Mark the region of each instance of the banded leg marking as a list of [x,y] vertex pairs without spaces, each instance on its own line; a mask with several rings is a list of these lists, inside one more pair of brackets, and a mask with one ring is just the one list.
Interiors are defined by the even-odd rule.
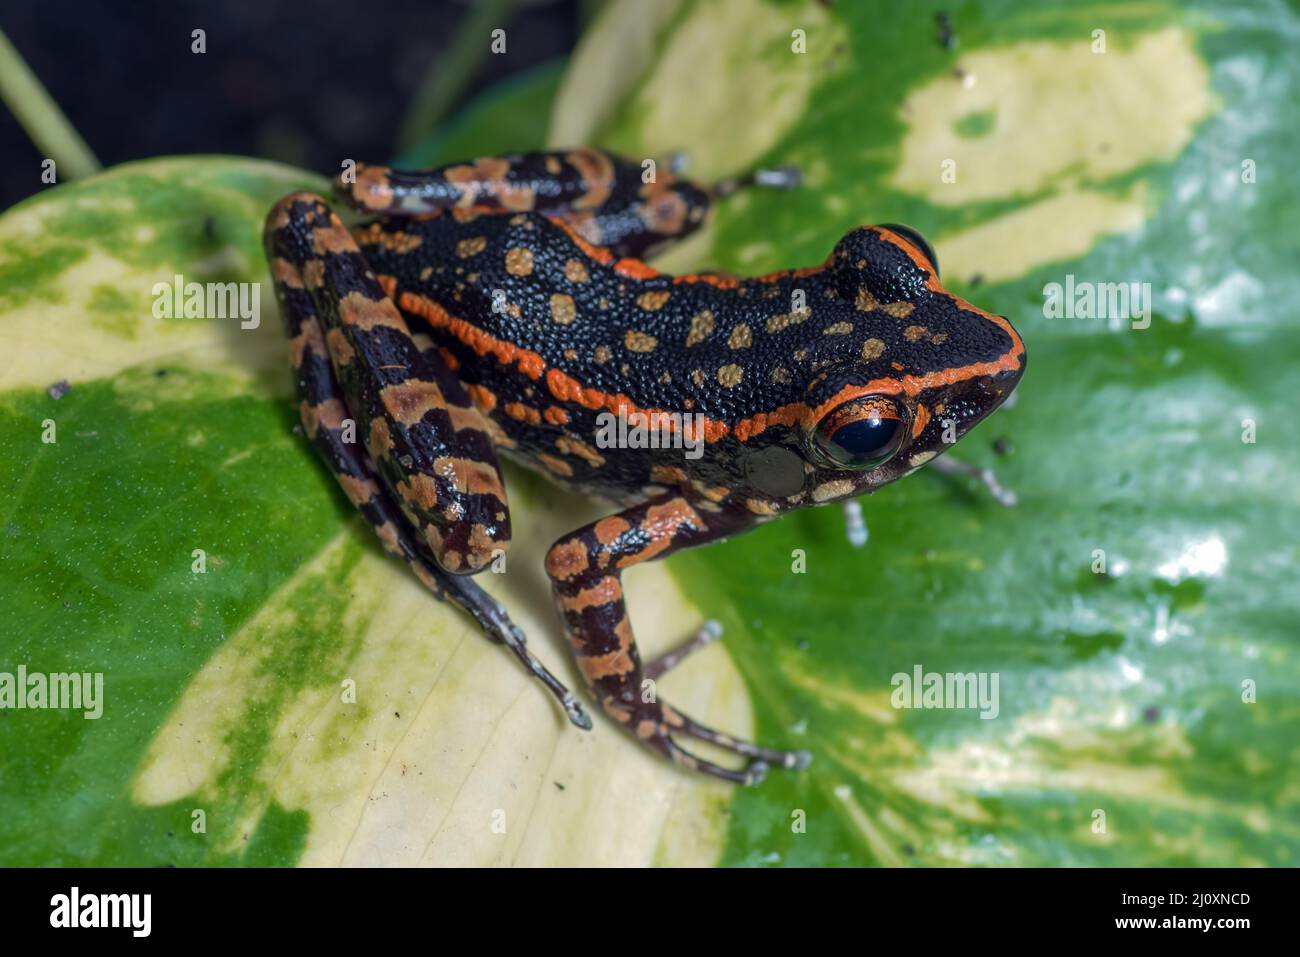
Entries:
[[[711,633],[643,668],[622,594],[621,572],[628,567],[725,536],[729,530],[724,514],[710,513],[710,528],[686,499],[667,494],[598,521],[561,538],[548,552],[546,565],[561,618],[581,672],[603,711],[649,747],[686,768],[746,785],[760,782],[771,764],[791,768],[803,767],[808,761],[807,754],[762,748],[704,726],[657,699],[646,701],[641,687],[648,674],[662,674],[690,652],[714,639]],[[700,739],[750,759],[741,770],[722,767],[681,748],[674,735]]]
[[559,701],[570,721],[586,731],[592,727],[591,720],[574,694],[526,648],[522,631],[511,621],[504,608],[469,578],[450,575],[439,567],[421,547],[419,537],[407,519],[384,493],[369,455],[357,443],[345,441],[343,420],[348,417],[346,401],[330,362],[327,343],[311,297],[306,292],[302,268],[278,254],[268,228],[268,256],[272,264],[273,279],[289,341],[289,350],[297,387],[300,417],[306,436],[347,495],[376,532],[386,552],[405,561],[418,578],[438,600],[449,602],[474,617],[490,640],[504,644]]

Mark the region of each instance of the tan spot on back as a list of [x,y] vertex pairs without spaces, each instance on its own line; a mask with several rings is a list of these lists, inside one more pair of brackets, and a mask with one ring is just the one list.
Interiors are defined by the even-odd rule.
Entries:
[[863,359],[873,359],[877,358],[883,354],[885,350],[885,345],[882,340],[875,338],[869,338],[862,344],[861,355]]
[[551,294],[550,301],[551,315],[554,322],[564,325],[572,323],[576,317],[576,307],[572,297],[562,293]]
[[461,240],[457,243],[456,252],[457,256],[461,258],[469,258],[480,253],[486,248],[487,242],[485,237],[480,236]]
[[927,327],[922,325],[910,325],[904,330],[903,334],[905,339],[910,342],[914,342],[924,339],[928,337],[929,331]]
[[564,269],[565,276],[570,282],[579,283],[583,283],[588,282],[590,277],[586,265],[581,261],[577,259],[569,259],[566,263]]
[[505,270],[512,275],[519,276],[526,276],[532,273],[534,261],[532,249],[524,247],[513,247],[505,255]]
[[823,335],[844,335],[852,333],[854,328],[852,324],[846,321],[842,321],[827,326],[823,331]]
[[715,327],[715,317],[711,310],[705,309],[698,313],[692,318],[690,328],[686,342],[686,347],[692,347],[704,341],[713,331]]
[[598,345],[595,349],[593,355],[593,360],[597,365],[602,365],[608,362],[612,357],[612,351],[608,346],[602,345]]
[[717,374],[717,380],[719,384],[727,388],[732,388],[739,384],[743,377],[743,370],[739,365],[733,364],[727,364],[718,369]]
[[624,339],[624,344],[629,351],[640,353],[652,352],[658,344],[656,338],[646,333],[628,329]]
[[750,325],[742,323],[734,327],[728,338],[728,347],[733,350],[748,349],[752,344],[752,335]]
[[790,326],[804,322],[811,314],[810,308],[776,315],[769,317],[766,323],[766,329],[768,333],[776,333]]
[[659,291],[649,291],[638,296],[636,301],[641,308],[648,311],[655,311],[663,307],[668,301],[671,296],[671,292],[666,290]]
[[770,374],[771,381],[778,384],[788,384],[791,380],[791,375],[788,369],[781,366],[774,367]]

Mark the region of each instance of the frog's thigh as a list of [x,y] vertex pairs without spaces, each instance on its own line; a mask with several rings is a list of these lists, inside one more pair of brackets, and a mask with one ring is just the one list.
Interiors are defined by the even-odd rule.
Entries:
[[437,353],[420,351],[398,310],[375,278],[351,235],[318,196],[297,193],[280,201],[267,220],[268,253],[296,267],[313,313],[319,321],[324,348],[360,441],[374,463],[377,478],[419,534],[421,545],[446,570],[459,574],[479,570],[510,545],[510,524],[505,492],[488,427],[454,373]]

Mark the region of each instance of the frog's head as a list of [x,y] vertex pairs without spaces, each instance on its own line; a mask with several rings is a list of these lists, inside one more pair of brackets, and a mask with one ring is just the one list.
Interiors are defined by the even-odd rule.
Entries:
[[835,344],[817,348],[825,362],[806,388],[801,421],[805,460],[813,466],[804,487],[813,502],[824,502],[871,491],[910,473],[943,452],[1004,401],[1020,379],[1025,366],[1025,347],[1006,317],[990,314],[948,292],[940,284],[936,257],[921,235],[906,227],[890,225],[854,230],[838,244],[828,264],[840,302],[853,332],[834,336]]

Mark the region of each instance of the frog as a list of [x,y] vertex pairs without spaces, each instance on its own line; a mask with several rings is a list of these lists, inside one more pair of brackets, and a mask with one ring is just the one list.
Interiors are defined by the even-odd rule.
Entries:
[[[802,770],[809,753],[764,746],[700,723],[658,696],[657,680],[719,633],[708,626],[660,658],[642,661],[622,588],[625,570],[749,532],[792,511],[858,500],[932,463],[1009,397],[1025,370],[1025,346],[1008,319],[964,301],[941,285],[936,253],[916,229],[896,224],[859,226],[842,236],[822,262],[748,278],[717,272],[663,274],[645,260],[703,227],[730,195],[747,188],[798,188],[798,171],[786,166],[702,186],[676,171],[598,149],[584,147],[484,157],[418,171],[348,163],[334,183],[337,204],[314,192],[294,192],[276,203],[264,223],[264,246],[289,345],[302,433],[389,552],[405,563],[434,597],[462,609],[538,679],[577,728],[594,727],[582,700],[538,659],[507,611],[472,578],[506,555],[513,536],[500,456],[607,505],[607,515],[559,537],[543,559],[562,630],[590,697],[606,717],[656,754],[685,769],[745,786],[760,783],[773,768]],[[345,226],[336,204],[357,221]]]

